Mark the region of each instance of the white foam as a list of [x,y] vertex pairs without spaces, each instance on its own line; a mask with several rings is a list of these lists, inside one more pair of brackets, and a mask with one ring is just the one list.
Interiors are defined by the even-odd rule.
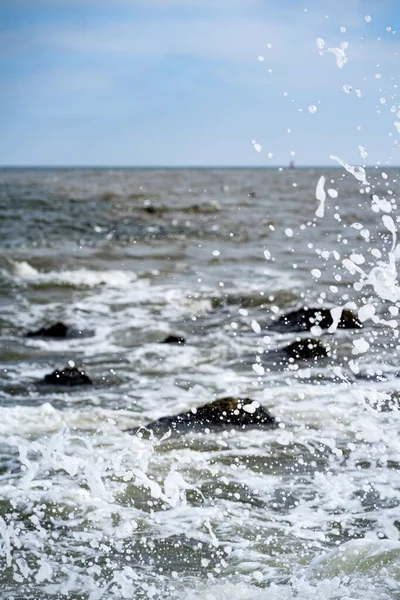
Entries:
[[83,269],[59,271],[41,272],[37,270],[30,265],[25,261],[12,263],[15,276],[22,280],[33,281],[38,283],[71,284],[71,285],[93,287],[103,285],[116,288],[124,288],[128,287],[137,280],[137,276],[134,272],[114,270],[98,271]]
[[[314,578],[299,573],[291,574],[289,583],[278,583],[272,582],[265,590],[256,585],[268,579],[256,568],[260,566],[253,563],[248,579],[252,575],[253,583],[240,581],[233,583],[209,583],[201,586],[199,590],[187,590],[177,598],[189,600],[308,600],[312,598],[318,600],[394,600],[389,585],[385,590],[382,583],[375,584],[371,581],[367,582],[358,576],[352,577],[342,577],[340,573],[330,578]],[[257,573],[261,573],[261,577],[254,576]]]
[[22,279],[32,280],[36,279],[39,275],[39,271],[38,271],[27,262],[25,260],[20,262],[14,262],[13,265],[14,274]]
[[397,271],[394,257],[389,257],[389,262],[385,263],[380,261],[377,266],[372,268],[367,278],[366,283],[372,286],[375,292],[381,299],[396,302],[400,299],[400,288],[397,282]]

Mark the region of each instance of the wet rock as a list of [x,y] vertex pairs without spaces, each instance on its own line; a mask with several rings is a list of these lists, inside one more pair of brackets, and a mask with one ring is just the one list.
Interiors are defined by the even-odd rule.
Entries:
[[216,212],[221,210],[221,206],[218,201],[213,200],[208,202],[206,201],[199,204],[194,204],[186,208],[186,211],[190,213],[201,214],[206,214]]
[[68,386],[88,385],[92,385],[92,381],[86,374],[75,367],[72,368],[68,367],[61,370],[56,370],[49,374],[44,377],[44,383],[53,385]]
[[94,330],[83,330],[68,326],[61,322],[55,324],[48,327],[44,327],[36,331],[28,332],[25,337],[32,338],[37,337],[57,339],[69,339],[76,338],[89,337],[94,335]]
[[153,205],[146,205],[144,208],[145,211],[150,214],[154,214],[158,212],[158,209]]
[[44,327],[36,331],[26,333],[26,337],[48,337],[61,339],[66,337],[69,331],[69,327],[64,324],[63,322],[58,322],[48,327]]
[[178,336],[172,335],[170,335],[166,337],[161,343],[170,344],[182,345],[186,343],[185,338]]
[[133,434],[143,431],[150,430],[158,434],[166,433],[170,428],[173,432],[182,433],[186,433],[192,431],[201,431],[208,428],[214,430],[228,429],[235,428],[242,429],[253,428],[270,429],[278,426],[274,417],[266,410],[257,403],[248,398],[240,398],[226,397],[202,406],[174,416],[161,418],[144,427],[127,431]]
[[[270,325],[270,329],[278,331],[290,331],[294,332],[309,331],[315,324],[323,329],[327,329],[332,325],[333,321],[330,309],[322,308],[301,308],[297,310],[281,316],[277,321]],[[338,328],[343,329],[362,328],[362,324],[357,318],[352,311],[345,309],[342,313],[340,320],[338,324]]]
[[319,340],[311,339],[306,339],[302,340],[298,340],[287,346],[284,350],[287,356],[296,360],[303,360],[307,361],[316,360],[319,358],[323,358],[328,356],[328,353],[325,347]]

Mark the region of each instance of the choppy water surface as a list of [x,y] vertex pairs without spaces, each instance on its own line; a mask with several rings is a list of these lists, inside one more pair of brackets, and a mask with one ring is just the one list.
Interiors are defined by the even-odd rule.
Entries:
[[[400,599],[400,479],[398,329],[398,289],[395,283],[397,170],[369,170],[367,187],[343,170],[270,170],[4,170],[0,172],[0,327],[1,343],[0,388],[0,597],[6,599],[114,599],[121,598],[232,599]],[[251,396],[280,420],[280,428],[269,431],[234,431],[148,439],[130,435],[124,430],[228,395]],[[312,366],[304,363],[282,364],[274,350],[294,340],[298,334],[270,332],[269,325],[282,314],[303,305],[363,309],[364,329],[315,332],[331,350],[331,357]],[[72,360],[92,377],[95,387],[60,389],[38,383],[46,373],[65,366]],[[61,320],[83,333],[65,340],[26,339],[26,332]],[[317,218],[316,184],[325,175],[325,215]],[[186,337],[186,346],[175,346],[160,343],[169,333]]]

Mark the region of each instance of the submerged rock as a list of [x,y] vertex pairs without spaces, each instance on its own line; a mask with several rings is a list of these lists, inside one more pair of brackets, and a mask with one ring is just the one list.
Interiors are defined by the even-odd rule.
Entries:
[[200,204],[194,204],[188,207],[187,208],[187,212],[192,213],[198,213],[205,214],[219,211],[221,210],[221,206],[219,202],[215,200],[210,201],[205,201]]
[[172,335],[170,335],[166,337],[161,343],[169,344],[173,344],[182,345],[186,343],[185,338],[178,336]]
[[248,398],[240,398],[226,397],[177,415],[169,417],[163,417],[143,427],[127,431],[133,434],[143,431],[150,430],[161,435],[170,429],[174,432],[183,433],[187,433],[191,431],[200,431],[208,428],[213,430],[217,430],[235,428],[242,429],[253,428],[270,429],[278,426],[278,424],[273,416],[256,402]]
[[308,361],[312,360],[316,360],[319,358],[328,357],[328,352],[324,345],[318,340],[308,338],[303,340],[298,340],[287,346],[284,350],[287,356],[296,360],[304,360]]
[[158,212],[159,212],[159,210],[156,206],[152,205],[146,205],[145,207],[144,205],[144,209],[147,213],[152,214],[154,214]]
[[[283,315],[268,328],[279,331],[291,331],[293,332],[308,331],[316,324],[323,329],[327,329],[333,324],[333,320],[330,309],[324,308],[302,308]],[[362,328],[362,324],[357,318],[351,310],[343,310],[338,324],[338,328],[343,329]]]
[[57,338],[61,339],[66,337],[69,331],[69,327],[62,322],[58,322],[48,327],[44,327],[36,331],[26,333],[26,337],[46,337]]
[[75,367],[72,368],[68,367],[61,370],[56,370],[49,374],[44,377],[44,383],[48,384],[64,386],[92,385],[92,381],[84,372],[79,370]]

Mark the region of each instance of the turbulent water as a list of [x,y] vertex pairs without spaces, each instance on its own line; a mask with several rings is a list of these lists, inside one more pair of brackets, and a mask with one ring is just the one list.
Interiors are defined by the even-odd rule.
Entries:
[[[165,598],[192,600],[387,599],[400,598],[400,477],[398,329],[399,292],[395,273],[398,171],[369,169],[365,179],[341,169],[176,170],[1,170],[0,175],[0,598],[48,600],[58,598],[95,600]],[[280,422],[278,429],[212,432],[146,439],[123,431],[228,396],[248,396],[270,411]],[[327,331],[314,327],[312,334],[280,333],[268,328],[279,316],[302,306],[347,307],[363,318],[363,329]],[[330,350],[330,356],[314,363],[281,361],[276,351],[300,336],[317,336]],[[94,387],[58,388],[40,383],[46,374],[69,363],[84,369],[94,382]],[[73,327],[77,335],[63,340],[27,338],[25,333],[59,321]],[[159,343],[169,334],[185,337],[185,346]]]

